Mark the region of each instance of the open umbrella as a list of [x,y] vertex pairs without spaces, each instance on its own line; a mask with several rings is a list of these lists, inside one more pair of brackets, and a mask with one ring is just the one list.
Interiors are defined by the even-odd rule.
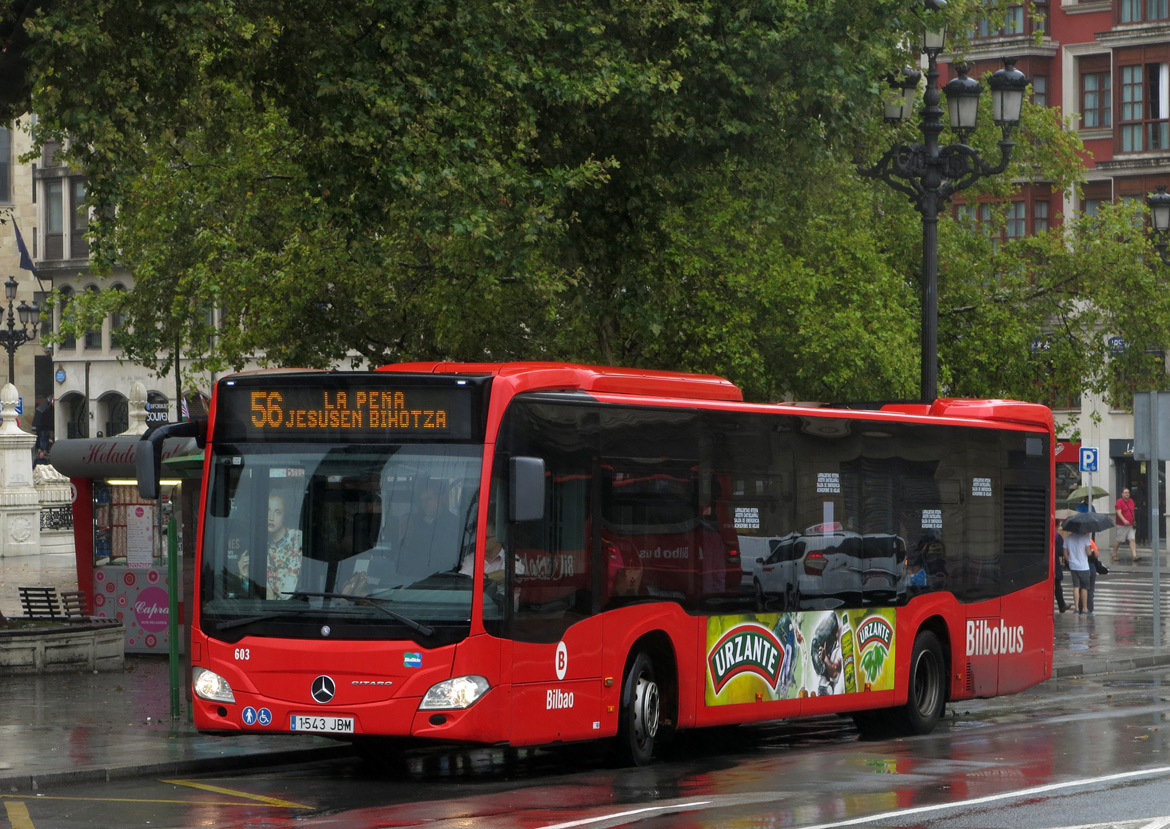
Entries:
[[[1067,497],[1067,500],[1079,500],[1083,499],[1089,495],[1089,487],[1085,486],[1080,486],[1071,491]],[[1094,499],[1108,495],[1108,491],[1096,486],[1092,486],[1092,496]]]
[[1099,513],[1078,513],[1065,519],[1062,524],[1062,529],[1079,534],[1086,534],[1103,531],[1114,526],[1114,522],[1106,515]]
[[1079,513],[1074,509],[1060,509],[1055,512],[1056,519],[1064,521],[1063,520]]

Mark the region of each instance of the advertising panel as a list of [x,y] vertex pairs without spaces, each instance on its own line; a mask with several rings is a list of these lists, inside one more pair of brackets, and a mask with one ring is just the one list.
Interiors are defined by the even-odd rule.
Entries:
[[706,664],[706,702],[707,706],[888,690],[894,688],[895,610],[891,607],[774,613],[760,613],[711,617],[707,619]]

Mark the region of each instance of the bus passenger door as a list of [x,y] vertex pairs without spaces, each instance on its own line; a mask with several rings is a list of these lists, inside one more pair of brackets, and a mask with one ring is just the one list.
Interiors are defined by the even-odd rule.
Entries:
[[600,727],[602,619],[594,615],[594,577],[592,537],[585,507],[591,478],[585,475],[550,476],[545,520],[512,525],[512,539],[517,558],[512,591],[513,606],[505,628],[510,644],[510,664],[513,689],[511,740],[515,746],[597,738]]
[[[600,647],[602,641],[601,618],[597,617],[572,626],[556,641],[546,642],[511,641],[510,646],[513,689],[511,740],[512,745],[535,745],[596,738],[599,734],[601,709]],[[506,659],[510,648],[505,648]]]

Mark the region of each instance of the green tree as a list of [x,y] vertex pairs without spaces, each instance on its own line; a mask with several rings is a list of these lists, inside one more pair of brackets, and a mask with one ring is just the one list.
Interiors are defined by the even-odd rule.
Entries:
[[[554,357],[755,372],[754,384],[779,390],[791,383],[756,364],[772,347],[763,336],[775,306],[811,268],[797,256],[776,257],[784,217],[768,199],[833,155],[824,135],[846,134],[913,21],[904,4],[828,2],[557,4],[540,2],[402,3],[380,0],[313,7],[291,2],[154,4],[117,0],[59,0],[32,26],[39,135],[71,138],[70,158],[90,176],[90,197],[104,218],[93,226],[97,263],[124,262],[135,273],[135,291],[78,306],[78,326],[117,303],[133,331],[120,338],[132,358],[148,364],[177,346],[210,368],[237,365],[261,349],[271,362],[322,365],[354,352],[368,362],[426,357],[467,358]],[[213,308],[228,322],[214,339],[205,319]]]
[[[135,274],[134,291],[78,298],[74,324],[80,331],[114,309],[128,322],[118,339],[134,361],[163,368],[178,349],[199,368],[235,368],[257,354],[276,365],[324,366],[339,361],[563,359],[716,372],[734,379],[753,399],[866,399],[911,397],[917,388],[920,221],[903,197],[854,173],[894,139],[878,116],[886,70],[908,62],[906,33],[918,30],[921,6],[901,0],[588,3],[370,0],[312,5],[286,0],[150,2],[143,0],[54,0],[24,22],[23,56],[37,105],[37,138],[69,139],[69,159],[89,176],[95,268],[124,264]],[[943,385],[952,393],[1037,396],[1043,370],[1072,385],[1093,356],[1091,337],[1057,342],[1054,335],[1086,297],[1102,303],[1092,323],[1144,349],[1166,325],[1152,285],[1130,278],[1130,300],[1156,316],[1130,321],[1112,270],[1107,288],[1078,275],[1090,260],[1051,238],[997,246],[945,218],[940,235],[940,334]],[[1079,145],[1062,123],[1034,111],[1022,129],[1014,168],[985,192],[1006,197],[1013,181],[1038,179],[1075,187]],[[1143,254],[1141,236],[1103,223],[1077,228],[1104,268]],[[969,29],[977,3],[952,2],[951,30]],[[14,86],[0,112],[19,113],[29,99]]]

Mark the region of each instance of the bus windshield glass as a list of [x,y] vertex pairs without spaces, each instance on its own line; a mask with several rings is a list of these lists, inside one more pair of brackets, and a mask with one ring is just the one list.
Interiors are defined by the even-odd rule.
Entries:
[[458,641],[469,629],[472,598],[475,519],[482,449],[472,444],[396,444],[241,443],[218,445],[212,460],[201,559],[201,627],[207,635],[231,641],[250,634],[289,637],[320,636],[325,625],[331,638],[372,639],[427,638],[433,641]]

